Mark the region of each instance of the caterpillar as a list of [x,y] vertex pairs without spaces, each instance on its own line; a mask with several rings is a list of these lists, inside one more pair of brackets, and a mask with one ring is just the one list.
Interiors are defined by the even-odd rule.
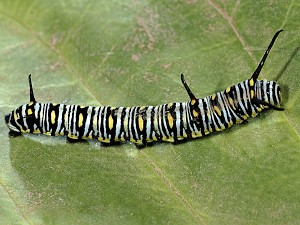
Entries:
[[181,76],[181,81],[189,96],[190,100],[186,102],[177,102],[155,106],[135,107],[122,107],[100,106],[100,107],[46,103],[40,103],[35,100],[31,78],[31,75],[28,76],[30,92],[30,102],[21,106],[9,113],[5,115],[5,121],[10,131],[9,134],[15,136],[25,133],[40,133],[53,136],[66,135],[68,141],[73,142],[80,141],[86,139],[96,139],[103,143],[113,144],[128,141],[135,143],[138,147],[145,146],[150,143],[159,141],[176,142],[186,139],[204,136],[216,131],[221,131],[234,125],[246,122],[249,117],[254,117],[266,109],[272,109],[280,111],[285,109],[278,106],[281,100],[279,85],[274,81],[258,80],[258,77],[270,51],[277,37],[282,30],[278,30],[275,34],[272,39],[259,64],[250,79],[228,87],[224,91],[202,98],[196,98],[187,84],[182,73]]

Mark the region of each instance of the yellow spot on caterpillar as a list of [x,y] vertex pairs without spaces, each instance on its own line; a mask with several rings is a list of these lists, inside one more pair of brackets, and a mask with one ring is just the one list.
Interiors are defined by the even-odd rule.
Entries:
[[108,143],[110,143],[110,140],[105,138],[100,137],[97,139],[101,142]]
[[192,138],[202,137],[200,136],[202,136],[201,132],[192,132]]
[[173,106],[173,103],[168,103],[167,107],[170,108]]
[[213,95],[212,95],[211,99],[214,100],[215,100],[216,96],[215,94]]
[[257,108],[258,112],[261,112],[263,110],[261,108]]
[[238,119],[236,120],[236,124],[241,124],[243,121],[244,120]]
[[216,128],[215,126],[216,131],[221,131],[221,129],[220,128],[216,126]]
[[208,118],[212,117],[211,116],[211,115],[210,111],[206,111],[208,112],[206,113]]
[[146,138],[146,141],[149,142],[153,142],[153,140],[149,138]]
[[138,123],[140,131],[142,131],[144,127],[144,122],[142,117],[141,114],[138,118]]
[[139,145],[142,145],[143,144],[142,140],[137,140],[135,143]]
[[254,86],[254,81],[252,77],[249,82],[250,86]]
[[220,107],[214,106],[214,109],[220,117],[222,115],[222,113],[219,108]]
[[27,111],[28,116],[29,115],[33,115],[31,114],[33,113],[31,109],[29,108]]
[[79,115],[78,122],[78,126],[79,128],[82,127],[83,123],[83,115],[81,112]]
[[40,133],[40,131],[38,130],[34,130],[33,133],[36,134]]
[[123,121],[124,128],[127,128],[128,126],[128,120],[124,120],[124,123]]
[[97,129],[98,125],[97,122],[97,118],[95,115],[93,118],[93,128],[94,130],[98,130],[98,127]]
[[254,117],[258,114],[254,111],[253,111],[251,116]]
[[185,133],[183,133],[183,137],[186,138],[187,138],[187,134]]
[[95,116],[93,119],[93,125],[97,125],[97,118]]
[[119,139],[124,142],[126,140],[124,139],[126,138],[122,137]]
[[192,111],[194,117],[198,117],[199,115],[199,113],[195,110]]
[[254,90],[250,90],[250,92],[251,100],[254,96]]
[[131,137],[130,142],[137,144],[141,144],[139,145],[143,144],[142,141],[143,140],[136,140],[132,138]]
[[112,116],[113,115],[110,115],[108,121],[109,119],[108,123],[109,121],[109,129],[112,130],[113,126],[113,121],[114,123]]
[[231,89],[230,85],[229,87],[226,88],[226,93],[229,93]]
[[194,99],[191,100],[191,105],[194,105],[196,102],[196,100]]
[[51,113],[51,123],[54,124],[55,123],[56,115],[54,110],[52,110]]
[[159,126],[158,125],[157,117],[154,117],[153,124],[154,122],[154,126],[155,128]]
[[32,100],[28,105],[30,106],[34,104],[34,102]]
[[229,103],[232,107],[235,111],[236,110],[233,100],[230,96],[228,99]]
[[183,140],[185,138],[181,136],[177,136],[178,141],[179,140]]
[[173,122],[174,120],[170,112],[169,111],[167,115],[168,123],[171,129],[173,128]]
[[14,111],[14,119],[16,122],[19,118],[18,113],[17,115],[16,111]]
[[172,137],[163,137],[162,140],[165,141],[170,142],[174,142],[174,138]]
[[44,132],[43,134],[50,136],[51,136],[51,133],[49,132]]
[[154,140],[152,141],[157,141],[157,138],[154,134],[152,138]]
[[68,134],[68,138],[76,140],[79,138],[75,135],[70,133]]

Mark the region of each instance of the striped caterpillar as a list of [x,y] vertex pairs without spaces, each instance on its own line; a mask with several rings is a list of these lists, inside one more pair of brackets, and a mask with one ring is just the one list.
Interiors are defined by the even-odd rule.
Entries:
[[230,127],[234,124],[239,124],[245,122],[250,116],[254,117],[265,109],[285,110],[277,106],[280,101],[280,88],[276,82],[257,79],[268,55],[277,37],[282,30],[278,30],[275,34],[251,78],[232,86],[230,86],[223,91],[204,98],[197,99],[185,81],[183,74],[181,74],[181,80],[190,98],[187,102],[180,102],[165,104],[157,106],[133,107],[118,107],[102,106],[98,107],[47,103],[38,103],[35,99],[30,75],[29,74],[30,100],[29,104],[22,105],[10,113],[5,115],[5,121],[10,131],[10,135],[16,136],[22,133],[40,133],[53,136],[62,135],[67,135],[67,140],[74,142],[86,139],[96,139],[103,143],[116,143],[128,141],[135,143],[139,147],[144,146],[152,142],[160,141],[177,142],[189,138],[195,138],[203,136],[215,131],[221,131]]

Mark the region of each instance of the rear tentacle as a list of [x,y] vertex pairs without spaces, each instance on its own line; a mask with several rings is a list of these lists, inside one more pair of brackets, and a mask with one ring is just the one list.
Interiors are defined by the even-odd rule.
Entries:
[[181,80],[189,96],[191,100],[191,101],[196,100],[196,97],[195,96],[190,89],[186,82],[184,78],[184,76],[185,75],[181,74]]
[[36,101],[34,95],[32,84],[31,78],[31,74],[29,74],[28,78],[29,82],[30,92],[30,101],[31,103],[35,103]]
[[190,104],[190,113],[192,120],[190,121],[195,122],[199,121],[200,110],[199,107],[199,101],[198,103],[197,99],[190,89],[185,80],[183,74],[181,74],[181,80],[191,100],[189,106]]
[[264,54],[264,55],[261,60],[259,64],[251,77],[250,81],[252,78],[254,83],[255,83],[262,69],[267,58],[269,53],[275,42],[277,38],[281,31],[282,33],[283,29],[282,29],[278,31],[277,31],[273,37],[267,49]]

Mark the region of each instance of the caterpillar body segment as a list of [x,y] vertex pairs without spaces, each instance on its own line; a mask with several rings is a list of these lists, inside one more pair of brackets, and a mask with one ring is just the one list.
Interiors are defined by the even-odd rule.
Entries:
[[283,30],[279,30],[274,36],[260,63],[250,79],[228,87],[223,91],[204,98],[196,98],[185,81],[184,76],[181,74],[181,80],[190,98],[188,102],[176,102],[157,106],[131,107],[119,107],[103,106],[99,107],[45,103],[36,102],[34,95],[31,78],[29,74],[30,102],[21,106],[9,113],[5,115],[5,121],[12,135],[16,136],[22,133],[40,133],[53,136],[66,135],[68,140],[73,142],[85,139],[96,139],[103,143],[115,143],[129,141],[134,143],[139,146],[143,146],[149,143],[160,141],[177,142],[184,139],[201,137],[216,131],[221,131],[230,127],[235,124],[243,123],[250,117],[254,117],[261,112],[269,108],[276,110],[284,110],[278,106],[280,102],[280,87],[275,81],[257,80],[258,76],[271,49],[278,35]]

